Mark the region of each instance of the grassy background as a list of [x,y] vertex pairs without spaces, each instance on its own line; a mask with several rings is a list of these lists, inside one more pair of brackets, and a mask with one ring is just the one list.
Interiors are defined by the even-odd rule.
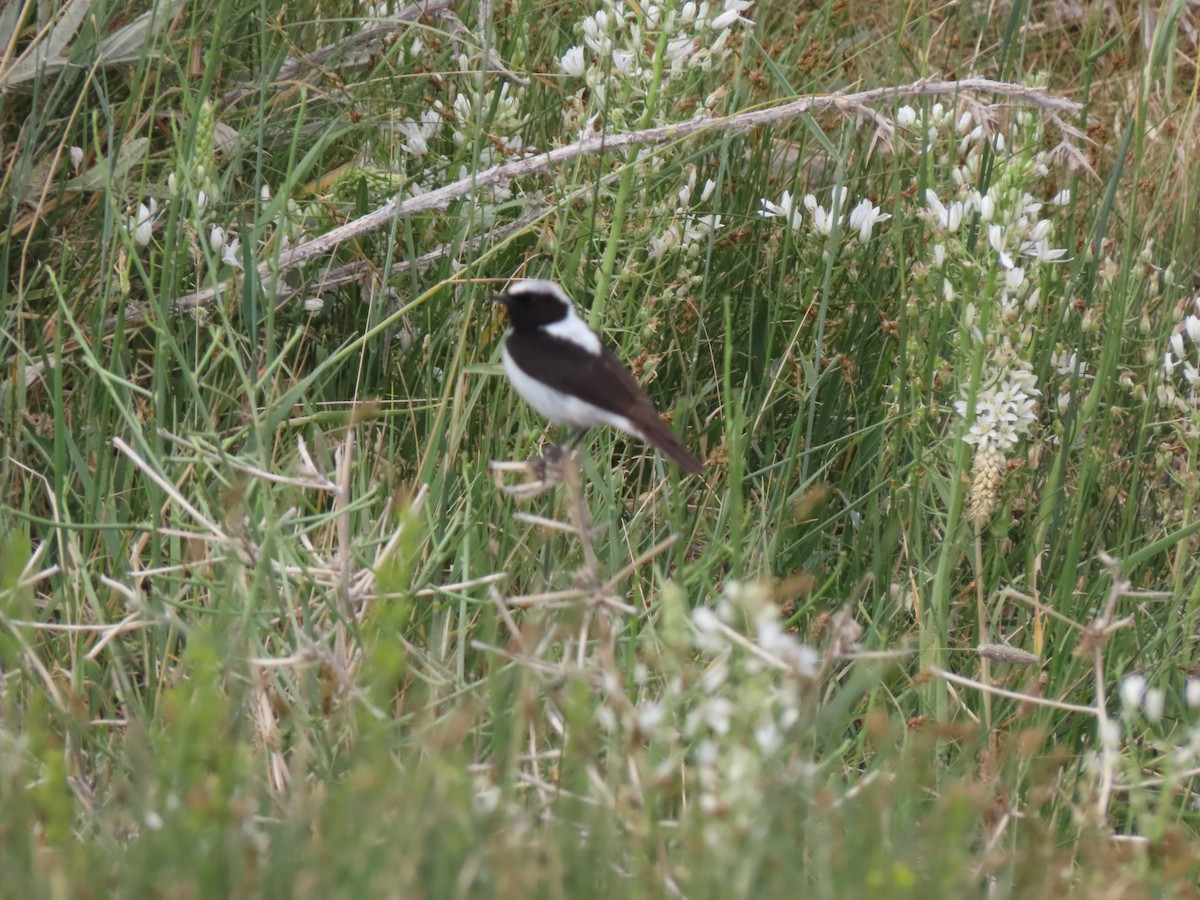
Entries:
[[[366,47],[352,43],[371,17],[357,4],[163,3],[150,21],[143,3],[70,3],[55,31],[18,2],[0,12],[14,36],[0,56],[0,867],[5,895],[556,896],[1136,896],[1187,891],[1197,879],[1199,710],[1189,703],[1200,595],[1194,557],[1198,413],[1182,371],[1166,376],[1162,356],[1194,313],[1196,27],[1187,5],[1106,4],[1074,14],[1050,4],[829,4],[753,6],[709,66],[637,80],[600,65],[588,84],[558,66],[598,5],[517,1],[417,18]],[[584,464],[603,600],[585,576],[576,536],[513,515],[569,520],[563,490],[520,504],[499,489],[489,462],[535,455],[544,430],[502,379],[493,288],[518,274],[560,280],[708,466],[696,479],[611,432],[591,435]],[[284,251],[382,205],[607,125],[612,132],[752,109],[797,96],[968,76],[991,77],[1077,100],[1083,168],[1046,156],[1063,138],[1050,116],[1014,97],[998,97],[980,166],[959,186],[961,97],[908,98],[922,123],[887,142],[869,119],[830,112],[747,133],[713,132],[636,154],[597,154],[359,236],[300,268],[275,269]],[[943,198],[1005,180],[1010,196],[1071,197],[1046,213],[1063,260],[1029,268],[1040,296],[1007,314],[999,302],[1003,278],[978,220],[947,237],[927,213],[926,189]],[[954,401],[973,403],[1008,338],[1042,388],[1037,425],[1007,459],[996,508],[976,526],[967,513],[973,460]],[[803,227],[760,216],[761,200],[812,192],[827,209],[835,183],[891,214],[870,240]],[[764,620],[812,652],[809,666],[776,667]],[[932,668],[1081,708],[1030,705],[936,677]],[[1034,666],[987,660],[975,648],[999,642],[1037,656]],[[404,125],[433,109],[435,123],[419,155]],[[219,284],[219,301],[181,314],[174,300]],[[128,218],[156,199],[149,243],[140,243]],[[1163,694],[1162,712],[1139,705],[1130,675]],[[648,27],[641,46],[661,66],[666,39]],[[691,612],[712,607],[723,625],[716,634]],[[1076,351],[1088,368],[1064,375],[1061,355]],[[224,259],[213,225],[241,242]],[[714,231],[687,217],[721,215]]]

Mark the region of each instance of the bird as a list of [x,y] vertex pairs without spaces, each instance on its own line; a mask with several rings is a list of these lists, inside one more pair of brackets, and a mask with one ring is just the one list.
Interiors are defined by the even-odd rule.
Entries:
[[675,437],[635,378],[591,328],[577,315],[570,297],[556,282],[539,279],[523,279],[511,283],[504,292],[493,294],[493,299],[506,308],[510,328],[505,338],[502,356],[505,373],[512,386],[528,405],[550,422],[571,427],[576,433],[572,446],[592,427],[606,424],[637,438],[661,451],[687,473],[702,474],[704,465]]

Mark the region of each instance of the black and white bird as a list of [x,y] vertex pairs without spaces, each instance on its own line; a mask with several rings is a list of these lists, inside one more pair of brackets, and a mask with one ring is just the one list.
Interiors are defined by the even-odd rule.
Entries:
[[502,352],[505,371],[516,392],[536,411],[551,422],[576,429],[579,437],[593,426],[607,424],[651,444],[687,472],[700,475],[703,464],[677,440],[632,375],[575,312],[571,300],[558,284],[545,280],[522,280],[512,283],[505,292],[493,295],[495,300],[505,306],[511,327]]

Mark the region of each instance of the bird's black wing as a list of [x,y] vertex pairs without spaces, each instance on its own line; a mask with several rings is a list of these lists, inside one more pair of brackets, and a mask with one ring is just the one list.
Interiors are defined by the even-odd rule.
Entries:
[[520,369],[530,376],[554,388],[614,414],[624,416],[639,425],[648,416],[658,420],[658,415],[648,397],[630,373],[611,351],[601,345],[599,353],[593,354],[571,341],[540,331],[514,331],[509,335],[506,346],[512,359]]

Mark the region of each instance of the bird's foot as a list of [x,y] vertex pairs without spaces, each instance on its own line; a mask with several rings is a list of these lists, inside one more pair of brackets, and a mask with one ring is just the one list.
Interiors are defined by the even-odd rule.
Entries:
[[544,466],[561,466],[566,459],[570,451],[562,445],[548,443],[543,446],[537,461]]
[[573,449],[555,444],[546,444],[539,455],[522,461],[492,461],[491,468],[501,480],[506,473],[523,473],[527,478],[526,483],[515,485],[501,485],[501,489],[521,500],[529,500],[562,484],[571,482],[571,467],[580,468],[577,454]]

